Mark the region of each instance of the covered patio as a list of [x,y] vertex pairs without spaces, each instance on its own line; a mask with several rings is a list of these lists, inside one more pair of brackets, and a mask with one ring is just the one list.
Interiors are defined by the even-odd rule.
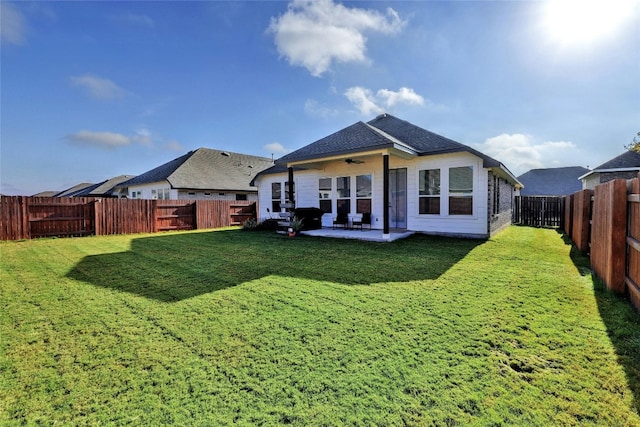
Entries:
[[378,242],[390,242],[408,237],[414,234],[414,231],[400,230],[391,230],[388,235],[384,235],[382,230],[373,229],[371,230],[358,230],[325,228],[327,227],[319,229],[301,231],[300,234],[310,236],[349,239],[351,239]]

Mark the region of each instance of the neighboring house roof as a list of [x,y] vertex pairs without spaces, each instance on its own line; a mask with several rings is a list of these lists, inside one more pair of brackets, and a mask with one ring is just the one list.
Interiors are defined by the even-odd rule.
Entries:
[[84,190],[91,189],[95,188],[98,184],[92,183],[81,183],[74,186],[55,194],[54,197],[75,197],[79,193],[83,192]]
[[588,169],[580,166],[542,169],[534,169],[527,172],[517,178],[525,187],[520,194],[523,196],[559,196],[572,194],[582,189],[582,184],[579,177],[589,171]]
[[108,196],[112,195],[113,189],[119,184],[134,178],[134,175],[121,175],[116,177],[106,180],[98,184],[95,188],[91,189],[84,194],[81,195],[86,196],[96,196],[94,197],[103,196]]
[[43,191],[32,195],[31,197],[54,197],[60,191]]
[[113,190],[117,185],[134,177],[134,175],[122,175],[97,183],[82,183],[54,195],[56,197],[100,197],[111,196]]
[[172,188],[177,188],[199,190],[217,190],[256,191],[250,185],[251,179],[259,172],[272,166],[274,162],[268,158],[204,148],[199,148],[120,184],[119,187],[147,184],[168,181]]
[[[469,152],[483,159],[485,168],[499,168],[506,177],[520,187],[520,184],[510,171],[500,162],[470,147],[424,129],[413,124],[388,114],[381,114],[374,119],[366,123],[360,121],[328,136],[314,142],[282,157],[276,161],[276,166],[281,166],[289,163],[327,157],[345,155],[385,148],[395,148],[417,156],[422,156],[463,152]],[[277,168],[271,168],[265,174],[282,172]]]
[[640,170],[640,153],[632,151],[626,151],[626,152],[602,164],[580,177],[580,179],[583,179],[594,173],[608,172],[629,171]]

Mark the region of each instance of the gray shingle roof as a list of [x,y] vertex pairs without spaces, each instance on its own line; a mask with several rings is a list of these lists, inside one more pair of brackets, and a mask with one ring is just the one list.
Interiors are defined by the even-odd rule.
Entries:
[[626,151],[626,152],[602,164],[594,169],[595,172],[602,169],[617,169],[632,168],[636,168],[640,167],[640,153],[632,151]]
[[284,163],[334,155],[342,155],[362,151],[393,146],[398,142],[414,151],[419,155],[429,155],[458,152],[469,152],[484,159],[485,167],[496,167],[500,165],[498,161],[470,147],[424,129],[388,114],[382,114],[367,123],[358,122],[335,133],[312,143],[278,159],[276,163]]
[[256,191],[250,185],[251,180],[259,172],[274,165],[272,160],[268,158],[204,148],[199,148],[124,182],[119,186],[128,186],[168,181],[172,188],[203,190],[217,190]]
[[91,183],[81,183],[60,192],[53,197],[73,197],[82,192],[86,190],[95,188],[99,184]]
[[132,179],[135,175],[122,175],[106,180],[98,184],[95,188],[89,189],[86,193],[81,195],[85,196],[92,196],[96,197],[103,196],[110,196],[114,188],[119,184],[128,180]]
[[580,166],[567,167],[542,169],[534,169],[527,172],[517,178],[524,186],[520,194],[523,196],[559,196],[572,194],[582,189],[582,184],[579,177],[588,172],[588,169]]
[[360,121],[330,135],[301,148],[278,159],[276,163],[284,163],[301,160],[305,160],[322,157],[352,153],[367,150],[392,146],[393,142]]
[[[343,155],[400,145],[420,156],[460,152],[469,152],[483,159],[484,167],[501,169],[511,179],[515,179],[509,170],[498,161],[470,147],[429,131],[406,121],[387,114],[382,114],[367,123],[358,122],[328,136],[314,142],[282,157],[275,161],[278,165],[324,157]],[[275,168],[264,173],[277,173]]]

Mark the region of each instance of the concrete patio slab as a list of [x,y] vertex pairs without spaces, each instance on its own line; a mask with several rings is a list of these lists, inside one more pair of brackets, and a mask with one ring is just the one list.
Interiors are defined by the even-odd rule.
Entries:
[[408,237],[414,234],[414,231],[398,230],[391,231],[388,236],[384,236],[382,230],[378,230],[374,229],[370,230],[351,230],[327,228],[323,228],[321,229],[301,231],[300,234],[309,236],[335,238],[350,239],[379,242],[389,242]]

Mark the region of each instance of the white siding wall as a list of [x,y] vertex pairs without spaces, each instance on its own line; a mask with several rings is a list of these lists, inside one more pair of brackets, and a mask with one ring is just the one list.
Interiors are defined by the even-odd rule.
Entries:
[[[185,199],[218,200],[227,200],[236,201],[236,192],[231,191],[197,190],[190,191],[186,190],[170,189],[170,200]],[[159,190],[171,187],[167,180],[163,182],[160,182],[130,186],[128,189],[128,198],[133,199],[133,192],[140,192],[140,195],[135,198],[141,199],[153,199],[152,190]],[[258,195],[255,193],[251,193],[241,192],[241,194],[247,194],[247,200],[253,202],[258,200]],[[210,193],[207,195],[204,193]]]
[[[149,184],[133,185],[128,187],[128,198],[133,200],[133,193],[139,191],[141,195],[139,195],[134,198],[141,199],[153,199],[152,194],[152,190],[165,189],[163,188],[171,188],[167,180],[162,182],[150,183]],[[170,199],[177,199],[178,191],[173,189],[170,189]]]
[[[453,234],[487,236],[488,171],[483,168],[483,160],[469,153],[456,153],[444,155],[419,157],[408,160],[390,156],[390,169],[407,168],[407,229],[435,234]],[[355,180],[357,175],[372,174],[372,229],[383,229],[383,157],[378,158],[368,158],[363,164],[349,164],[342,162],[328,164],[321,170],[295,171],[294,176],[296,207],[319,207],[319,197],[318,178],[333,178],[333,214],[323,217],[323,225],[331,226],[332,218],[336,213],[336,177],[351,176],[351,204],[352,214],[356,211]],[[448,168],[472,165],[474,173],[473,198],[473,214],[468,216],[456,215],[448,216]],[[420,215],[418,200],[419,171],[425,169],[441,169],[441,215]],[[266,208],[271,209],[271,182],[280,182],[284,184],[288,180],[287,172],[276,175],[267,175],[258,179],[259,207],[258,217],[261,221],[270,217]]]

